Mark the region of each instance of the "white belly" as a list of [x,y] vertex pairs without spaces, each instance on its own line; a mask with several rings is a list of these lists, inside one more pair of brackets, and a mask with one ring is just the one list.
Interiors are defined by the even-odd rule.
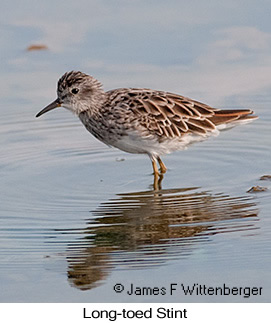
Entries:
[[115,147],[126,152],[140,154],[157,155],[159,156],[170,153],[177,150],[182,150],[192,143],[204,140],[211,136],[218,135],[220,131],[214,131],[204,135],[186,134],[181,137],[171,139],[169,138],[159,142],[155,136],[151,135],[143,137],[138,135],[136,132],[131,132],[117,141],[111,145]]

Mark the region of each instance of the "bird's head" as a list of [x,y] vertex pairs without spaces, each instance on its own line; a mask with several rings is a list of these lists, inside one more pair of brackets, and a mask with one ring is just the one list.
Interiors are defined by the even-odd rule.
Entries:
[[102,90],[102,86],[100,82],[91,76],[78,71],[72,71],[66,73],[59,79],[57,89],[57,99],[51,103],[39,112],[35,117],[38,117],[45,113],[58,107],[63,107],[69,110],[78,115],[82,112],[88,110],[94,109],[97,104],[101,103],[104,97],[104,91]]

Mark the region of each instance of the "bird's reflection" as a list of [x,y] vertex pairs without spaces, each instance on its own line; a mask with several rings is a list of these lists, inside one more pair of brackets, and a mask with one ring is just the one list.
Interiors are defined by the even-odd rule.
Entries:
[[216,194],[206,191],[202,191],[198,188],[156,190],[119,194],[107,202],[103,203],[92,213],[85,229],[80,230],[80,237],[73,243],[69,243],[68,256],[68,278],[71,285],[82,290],[91,289],[105,280],[107,275],[113,270],[125,268],[147,268],[151,266],[157,266],[176,258],[189,257],[195,248],[199,248],[203,244],[212,242],[212,235],[228,232],[254,230],[256,229],[255,221],[257,217],[257,211],[255,201],[250,197],[233,197],[223,194]]

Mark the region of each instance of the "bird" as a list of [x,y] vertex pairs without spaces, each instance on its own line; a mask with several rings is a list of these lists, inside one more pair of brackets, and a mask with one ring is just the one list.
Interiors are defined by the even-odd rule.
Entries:
[[70,71],[61,76],[57,85],[57,99],[40,111],[35,117],[39,117],[49,111],[59,107],[63,107],[77,115],[87,130],[99,140],[108,145],[129,153],[148,155],[152,163],[153,173],[156,178],[166,173],[167,169],[160,156],[184,149],[193,142],[201,141],[213,136],[217,136],[221,130],[252,121],[257,118],[250,109],[218,109],[181,95],[169,92],[144,88],[121,88],[104,91],[101,82],[92,76],[79,71]]

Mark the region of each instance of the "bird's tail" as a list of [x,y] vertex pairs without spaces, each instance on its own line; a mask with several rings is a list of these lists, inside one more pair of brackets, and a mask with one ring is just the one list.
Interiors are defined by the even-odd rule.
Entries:
[[251,114],[255,113],[251,110],[246,109],[238,110],[221,110],[215,111],[215,113],[211,118],[207,118],[220,130],[221,130],[229,128],[236,126],[235,125],[248,123],[258,118],[259,117]]

